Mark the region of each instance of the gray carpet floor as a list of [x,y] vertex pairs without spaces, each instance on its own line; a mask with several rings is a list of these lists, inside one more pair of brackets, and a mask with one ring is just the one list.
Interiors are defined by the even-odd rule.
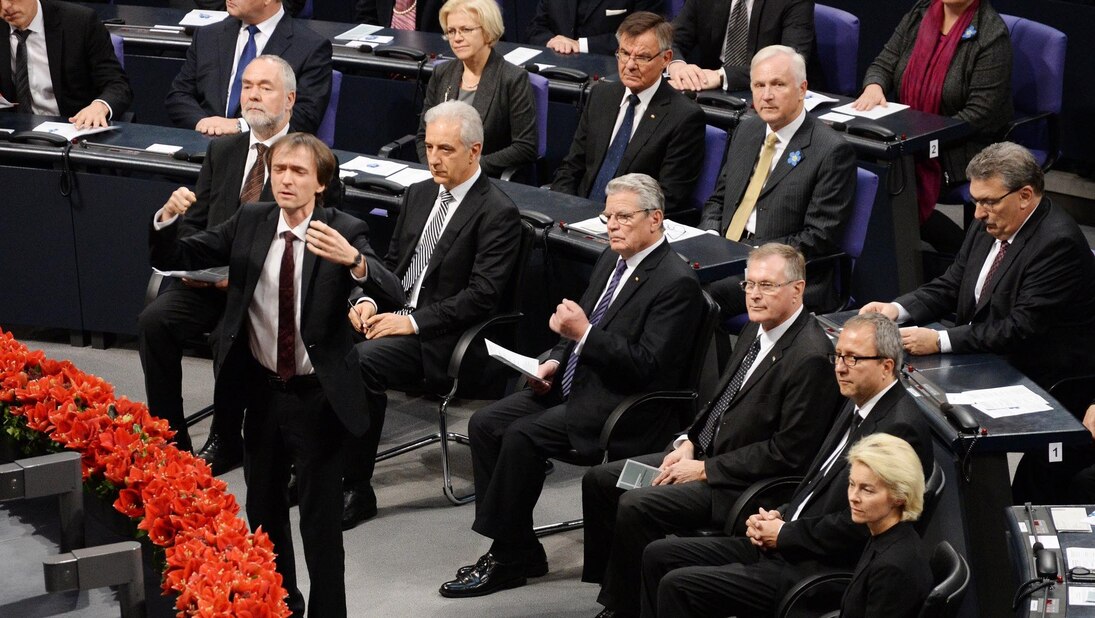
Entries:
[[[489,547],[489,541],[471,531],[473,505],[454,507],[441,494],[441,452],[436,445],[379,463],[374,478],[380,509],[378,517],[344,534],[348,604],[351,616],[592,616],[602,609],[596,603],[597,586],[579,582],[582,562],[581,530],[544,538],[551,572],[524,587],[477,599],[457,600],[441,598],[436,589],[461,566],[472,562]],[[47,498],[30,501],[0,503],[0,617],[69,616],[118,616],[118,605],[109,589],[78,593],[45,594],[41,563],[43,557],[58,553],[58,529],[55,499]],[[79,368],[113,382],[117,394],[143,401],[144,389],[139,359],[131,340],[106,350],[71,347],[62,333],[17,330],[16,336],[33,348],[44,349],[50,357],[71,359]],[[555,473],[549,476],[535,516],[538,524],[580,517],[580,477],[583,470],[558,463]],[[436,403],[420,398],[392,397],[381,447],[398,444],[436,429]],[[184,396],[187,410],[198,410],[211,401],[212,370],[210,360],[187,357],[184,362]],[[470,457],[466,447],[458,446],[452,450],[458,492],[471,491]],[[462,402],[451,409],[454,430],[465,431],[468,417],[484,402]],[[297,532],[297,509],[292,509],[298,572],[306,596],[309,581]],[[241,468],[222,476],[242,505],[246,489]],[[195,445],[203,444],[208,432],[208,420],[190,429]],[[160,599],[150,599],[151,616],[172,615]],[[111,542],[117,539],[89,532],[89,542]]]

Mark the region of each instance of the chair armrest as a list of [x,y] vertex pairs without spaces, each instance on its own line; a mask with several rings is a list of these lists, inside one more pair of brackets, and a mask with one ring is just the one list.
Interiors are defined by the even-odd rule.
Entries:
[[412,160],[417,161],[417,153],[414,153],[413,157],[409,159],[405,157],[405,151],[409,148],[413,151],[416,138],[412,133],[401,137],[381,147],[376,155],[382,158],[404,160]]
[[782,618],[788,616],[794,605],[807,595],[815,592],[818,588],[830,584],[843,583],[845,588],[850,583],[853,573],[845,570],[825,570],[810,575],[800,580],[785,594],[780,603],[775,616]]
[[606,420],[602,428],[598,446],[606,454],[615,428],[622,418],[645,404],[657,401],[679,401],[690,402],[696,400],[698,396],[694,391],[686,390],[677,391],[656,391],[633,395],[621,401]]
[[164,279],[163,275],[153,271],[150,276],[149,282],[146,287],[144,302],[145,306],[151,303],[158,295]]
[[1060,153],[1062,140],[1058,113],[1050,112],[1043,112],[1036,114],[1015,119],[1006,125],[1000,141],[1012,141],[1012,135],[1016,129],[1045,120],[1049,142],[1047,148],[1047,157],[1042,166],[1043,171],[1048,171],[1055,163]]
[[741,493],[728,512],[727,527],[728,532],[733,535],[744,534],[744,528],[745,522],[749,516],[757,511],[759,503],[763,500],[769,504],[769,508],[774,508],[786,502],[794,490],[804,478],[800,476],[785,476],[758,481],[752,484]]
[[488,329],[507,324],[513,324],[523,317],[522,313],[517,312],[493,316],[465,330],[455,346],[451,356],[448,368],[448,377],[454,380],[459,377],[462,363],[465,356],[471,347],[478,339],[482,338]]

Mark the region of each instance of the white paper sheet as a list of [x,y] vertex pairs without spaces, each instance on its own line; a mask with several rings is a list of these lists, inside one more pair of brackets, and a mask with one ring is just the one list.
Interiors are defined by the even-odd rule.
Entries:
[[79,137],[118,129],[120,127],[114,126],[101,127],[77,130],[73,124],[65,122],[56,122],[48,121],[42,123],[33,129],[35,131],[56,134],[64,137],[70,141]]
[[0,94],[0,109],[12,108],[15,104],[9,101]]
[[1068,593],[1068,605],[1095,606],[1095,587],[1089,586],[1079,586],[1071,584],[1067,587]]
[[599,220],[599,216],[581,221],[567,224],[568,228],[572,229],[592,235],[607,234],[607,225]]
[[537,376],[539,364],[537,359],[519,354],[495,343],[488,339],[484,339],[488,355],[508,366],[518,371],[527,377],[531,379],[546,385],[548,382]]
[[375,158],[359,156],[339,166],[343,169],[354,170],[387,177],[407,167],[406,163],[401,163],[386,159]]
[[542,53],[541,50],[523,47],[518,47],[505,55],[504,59],[513,64],[521,66],[533,58]]
[[387,179],[406,187],[416,183],[424,181],[433,178],[428,170],[407,167],[391,175]]
[[[707,231],[664,219],[665,236],[671,243],[702,235]],[[567,227],[587,234],[594,235],[607,234],[607,225],[600,220],[598,216],[574,223],[570,223]]]
[[368,24],[360,24],[343,33],[339,34],[334,37],[336,39],[346,39],[357,40],[367,36],[372,35],[383,29],[381,26]]
[[394,40],[394,36],[374,35],[367,35],[369,36],[364,36],[359,39],[345,42],[345,46],[361,49],[360,48],[367,45],[375,47],[376,46],[389,44]]
[[807,111],[813,111],[818,106],[827,103],[837,102],[838,99],[808,90],[805,96],[804,105]]
[[180,146],[155,143],[146,148],[146,151],[167,154],[173,154],[183,148]]
[[1092,531],[1090,523],[1087,521],[1088,515],[1086,511],[1083,507],[1058,507],[1049,509],[1053,520],[1054,526],[1058,532],[1085,532],[1089,533]]
[[1036,541],[1042,543],[1044,549],[1060,549],[1060,545],[1058,537],[1055,535],[1038,535],[1037,537],[1028,535],[1028,545],[1033,546]]
[[1066,550],[1066,562],[1069,569],[1077,567],[1082,567],[1090,569],[1095,569],[1095,549],[1091,548],[1075,547],[1068,547]]
[[1043,411],[1047,411],[1052,409],[1045,400],[1023,385],[1013,385],[1013,386],[965,391],[960,393],[947,393],[947,401],[953,405],[971,405],[994,418],[1000,418],[1022,414]]
[[878,119],[906,109],[910,106],[893,102],[888,102],[887,107],[877,106],[869,111],[860,111],[853,108],[853,103],[849,103],[844,105],[833,108],[833,111],[844,114],[870,119]]
[[184,278],[210,283],[215,283],[227,279],[229,270],[229,266],[222,266],[192,271],[163,271],[153,268],[154,273],[167,277]]
[[852,116],[835,112],[829,112],[818,117],[820,120],[832,122],[839,122],[846,123],[855,118]]
[[228,12],[226,11],[193,9],[178,23],[182,26],[195,26],[199,27],[217,23],[228,17]]

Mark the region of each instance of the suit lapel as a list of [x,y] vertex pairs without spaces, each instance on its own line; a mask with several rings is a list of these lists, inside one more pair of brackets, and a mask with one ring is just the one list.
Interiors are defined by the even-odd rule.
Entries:
[[[807,319],[813,319],[809,313],[803,310],[795,321],[780,338],[766,356],[759,359],[759,362],[753,372],[732,399],[731,404],[739,399],[749,390],[762,379],[767,372],[781,359],[784,352],[792,343]],[[748,340],[748,344],[752,345],[752,340]],[[742,337],[738,341],[745,341]],[[757,338],[755,333],[753,339]]]
[[[301,306],[299,309],[301,313],[301,324],[303,325],[307,317],[306,313],[306,309],[309,305],[308,301],[312,292],[319,261],[314,253],[304,248],[301,275]],[[328,223],[328,218],[326,209],[321,206],[317,205],[313,212],[313,220]]]
[[604,329],[610,324],[612,320],[627,303],[630,298],[648,281],[651,271],[657,268],[661,261],[667,254],[669,248],[666,240],[647,256],[629,276],[627,280],[621,281],[620,285],[623,286],[619,293],[609,306],[599,324],[599,328]]
[[275,204],[254,229],[254,235],[251,240],[247,272],[244,287],[244,298],[249,305],[253,297],[255,288],[261,275],[266,258],[274,238],[280,216],[280,209]]
[[[1039,205],[1037,209],[1029,215],[1028,220],[1020,232],[1013,240],[987,289],[982,292],[971,319],[986,308],[993,292],[1001,280],[1005,277],[1007,272],[1018,259],[1025,245],[1035,234],[1039,225],[1049,208],[1050,204],[1046,202]],[[984,259],[979,263],[983,265]]]
[[663,80],[659,86],[641,118],[636,118],[637,126],[624,152],[619,169],[628,169],[632,161],[642,150],[645,144],[655,133],[667,115],[672,96],[671,87]]
[[780,159],[767,179],[758,199],[758,201],[775,188],[783,178],[789,174],[794,167],[788,163],[791,154],[799,151],[804,159],[808,155],[808,149],[811,143],[813,130],[813,122],[808,114],[803,123],[788,143]]
[[60,16],[55,13],[49,3],[45,1],[42,5],[48,61],[54,96],[59,109],[63,108],[63,103],[65,94],[64,63],[64,26],[60,20]]
[[979,274],[995,240],[984,230],[983,223],[975,233],[978,235],[970,252],[966,265],[967,275],[963,277],[960,287],[956,313],[956,320],[958,324],[965,324],[971,322],[976,310],[974,293],[976,289]]
[[750,12],[750,19],[748,37],[748,52],[751,56],[754,50],[757,50],[757,41],[759,37],[760,23],[765,4],[765,0],[754,0],[753,6]]
[[[615,121],[619,114],[624,92],[627,88],[618,82],[609,82],[599,87],[608,89],[608,93],[598,104],[598,109],[591,109],[592,126],[590,130],[593,138],[590,142],[595,146],[591,153],[596,158],[590,167],[595,177],[603,162],[611,142]],[[604,120],[609,118],[613,120],[609,122]],[[625,160],[627,155],[625,150]]]
[[482,118],[486,118],[493,102],[501,81],[501,69],[500,62],[505,62],[497,51],[491,50],[473,101],[473,106]]
[[292,18],[286,13],[279,22],[262,51],[263,54],[278,55],[282,55],[291,44],[293,33],[293,27]]
[[[422,275],[424,281],[438,266],[447,252],[461,232],[462,228],[470,222],[484,205],[483,195],[489,187],[490,180],[485,173],[481,173],[480,177],[473,185],[462,201],[458,204],[456,209],[448,223],[445,227],[433,250],[426,268]],[[419,233],[419,239],[425,227],[425,221]]]
[[234,18],[229,18],[224,22],[226,26],[218,31],[218,39],[215,43],[218,50],[218,66],[219,78],[216,82],[220,85],[214,92],[205,94],[211,99],[214,108],[222,114],[226,113],[228,98],[228,90],[231,85],[232,69],[237,57],[236,52],[236,45],[242,23]]

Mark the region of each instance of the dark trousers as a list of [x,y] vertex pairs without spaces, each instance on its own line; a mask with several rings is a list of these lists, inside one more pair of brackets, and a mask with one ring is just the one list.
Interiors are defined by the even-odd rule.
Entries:
[[503,562],[539,552],[540,545],[533,532],[533,510],[543,488],[545,459],[572,449],[565,422],[565,405],[556,395],[538,396],[524,389],[479,410],[470,418],[469,427],[476,497],[476,516],[472,527],[475,532],[495,540],[492,550],[497,554],[504,550],[513,551],[513,557],[499,556]]
[[[214,330],[224,311],[226,294],[220,290],[209,288],[189,288],[173,279],[166,284],[166,289],[144,308],[138,318],[139,352],[145,379],[147,403],[152,414],[168,421],[172,429],[176,431],[175,442],[182,450],[191,450],[191,443],[185,424],[181,389],[183,348],[186,342]],[[234,429],[238,436],[242,416]]]
[[[617,461],[591,468],[583,477],[584,555],[583,581],[603,583],[598,602],[624,616],[638,615],[640,607],[641,566],[643,551],[647,545],[674,532],[693,530],[714,525],[721,527],[726,515],[726,500],[713,500],[714,490],[705,482],[700,481],[635,489],[624,491],[615,487],[625,462]],[[666,453],[655,453],[633,459],[658,467]]]
[[291,465],[295,468],[299,491],[300,528],[311,587],[308,602],[308,616],[346,617],[343,540],[341,525],[342,501],[342,464],[339,447],[346,433],[317,382],[284,392],[271,387],[265,372],[256,365],[248,380],[249,405],[244,428],[244,469],[247,486],[246,509],[249,525],[253,531],[261,525],[274,544],[277,569],[289,594],[287,601],[295,616],[304,615],[304,598],[298,587],[289,514],[288,484]]
[[708,538],[669,538],[656,541],[647,546],[642,558],[642,617],[663,616],[718,617],[732,615],[740,618],[772,615],[782,594],[789,586],[809,573],[811,567],[789,563],[776,552],[762,553],[745,537],[712,537]]
[[350,437],[346,442],[344,487],[364,491],[371,491],[371,482],[385,418],[387,399],[386,391],[390,387],[418,385],[423,379],[423,366],[420,339],[416,336],[394,336],[360,342],[355,347],[369,401],[370,425],[366,433],[360,437]]

